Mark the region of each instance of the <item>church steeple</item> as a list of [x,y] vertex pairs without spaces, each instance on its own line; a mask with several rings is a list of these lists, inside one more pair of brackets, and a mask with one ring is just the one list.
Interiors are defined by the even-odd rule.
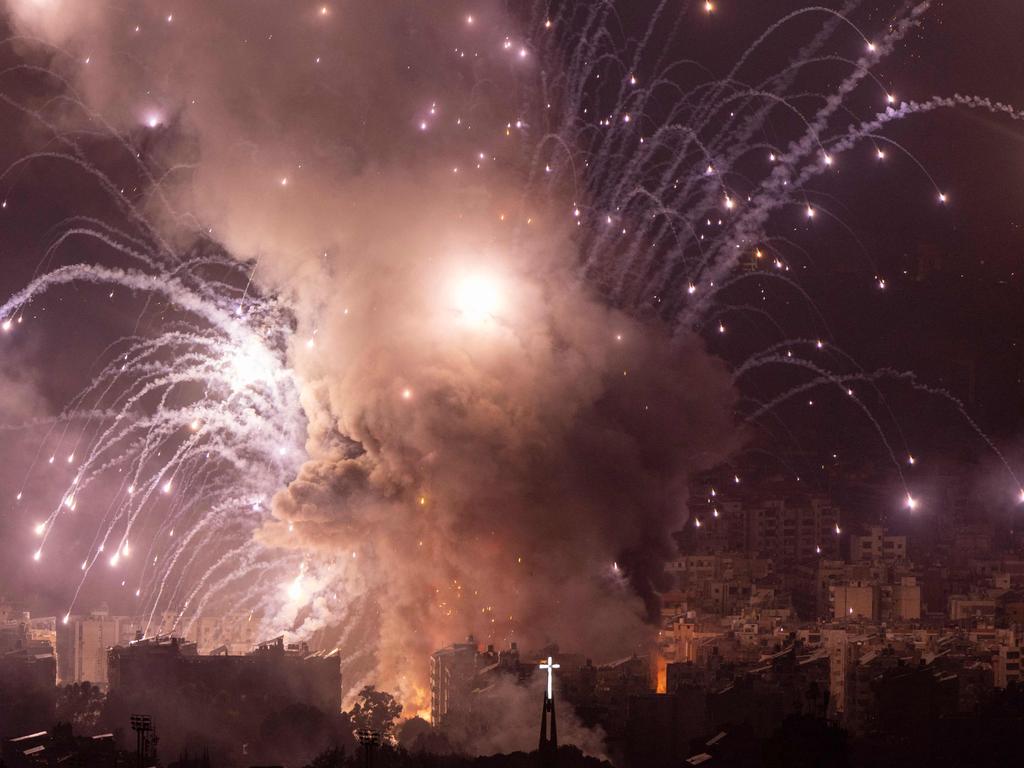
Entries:
[[553,670],[560,668],[560,664],[554,664],[552,659],[549,655],[546,663],[541,663],[540,668],[547,671],[547,686],[542,709],[542,715],[538,750],[540,759],[540,763],[543,768],[550,768],[556,765],[558,744],[557,737],[557,727],[553,694]]

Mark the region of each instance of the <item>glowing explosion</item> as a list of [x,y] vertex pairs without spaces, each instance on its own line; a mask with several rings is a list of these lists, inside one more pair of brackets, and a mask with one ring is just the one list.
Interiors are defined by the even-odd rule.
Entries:
[[[687,478],[736,450],[736,389],[763,366],[787,366],[801,377],[791,389],[743,414],[754,421],[784,401],[820,386],[836,387],[871,419],[898,467],[900,452],[857,391],[899,371],[862,372],[820,338],[785,339],[732,368],[706,351],[700,335],[727,334],[728,290],[750,276],[736,265],[753,257],[782,289],[795,289],[786,243],[767,232],[774,219],[815,227],[831,217],[812,183],[838,168],[906,152],[881,133],[891,122],[950,106],[1022,116],[1005,105],[965,96],[902,100],[873,73],[929,9],[921,2],[880,29],[860,30],[844,15],[816,7],[794,12],[767,30],[721,79],[669,56],[688,29],[716,23],[716,5],[661,2],[638,44],[618,41],[612,3],[567,3],[559,12],[508,13],[497,3],[432,2],[428,10],[265,4],[263,14],[200,1],[176,3],[172,16],[82,3],[7,0],[14,22],[35,40],[16,42],[26,70],[61,97],[28,106],[0,93],[9,110],[33,122],[42,148],[16,161],[2,176],[7,216],[17,212],[22,169],[43,166],[80,175],[112,213],[62,220],[40,261],[39,276],[0,307],[3,332],[31,335],[34,307],[72,283],[93,301],[129,301],[138,329],[112,343],[92,381],[58,418],[28,426],[42,447],[30,474],[71,467],[71,482],[43,499],[17,497],[38,541],[26,555],[45,567],[123,570],[125,586],[150,618],[171,609],[182,624],[216,603],[255,611],[267,632],[287,631],[341,646],[349,686],[371,679],[421,704],[427,653],[469,632],[493,642],[560,640],[600,655],[645,648],[661,565],[682,522]],[[820,29],[775,76],[748,83],[750,65],[784,25],[804,16],[821,19]],[[101,519],[93,537],[79,532],[75,563],[53,562],[46,547],[57,526]],[[846,73],[837,86],[808,97],[795,86],[804,71],[839,62]],[[103,246],[102,259],[74,264],[73,244]],[[928,176],[919,191],[942,205],[952,198]],[[877,106],[851,123],[853,101]],[[765,141],[769,118],[786,140]]]

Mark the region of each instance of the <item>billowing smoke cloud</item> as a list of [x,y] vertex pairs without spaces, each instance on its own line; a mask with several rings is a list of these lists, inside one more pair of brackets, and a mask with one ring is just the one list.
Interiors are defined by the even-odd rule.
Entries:
[[517,640],[525,647],[551,640],[598,657],[644,649],[660,562],[671,552],[669,534],[683,522],[686,477],[730,451],[732,392],[726,370],[695,341],[608,307],[578,277],[569,200],[557,212],[525,198],[515,159],[525,151],[504,128],[519,119],[515,85],[537,65],[520,45],[516,24],[493,3],[479,3],[469,24],[462,3],[144,3],[122,6],[54,0],[7,0],[14,23],[62,47],[50,64],[71,78],[88,105],[119,129],[153,133],[148,151],[187,158],[190,167],[168,175],[164,186],[179,213],[174,222],[206,227],[240,258],[259,258],[255,280],[294,304],[299,326],[291,354],[309,419],[308,461],[292,484],[274,498],[273,515],[259,535],[269,545],[308,552],[309,568],[296,576],[290,598],[314,603],[290,616],[305,633],[337,621],[356,622],[355,605],[369,605],[379,632],[377,684],[420,706],[429,652],[470,633],[495,643]]
[[[546,684],[544,676],[538,675],[524,685],[505,675],[496,679],[476,696],[472,718],[453,718],[454,722],[446,726],[444,736],[439,738],[422,720],[408,719],[398,730],[399,745],[413,752],[478,752],[482,754],[507,754],[519,751],[531,752],[537,748],[539,710]],[[558,738],[561,743],[575,745],[586,754],[606,760],[603,730],[599,727],[588,728],[582,724],[571,705],[556,698]]]

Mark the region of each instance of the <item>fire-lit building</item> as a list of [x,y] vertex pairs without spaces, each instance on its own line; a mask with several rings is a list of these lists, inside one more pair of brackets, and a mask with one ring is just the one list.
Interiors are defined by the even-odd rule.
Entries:
[[431,719],[434,725],[440,727],[444,725],[446,719],[457,713],[466,711],[469,707],[469,698],[477,666],[477,644],[471,635],[465,643],[455,643],[432,654],[430,660]]

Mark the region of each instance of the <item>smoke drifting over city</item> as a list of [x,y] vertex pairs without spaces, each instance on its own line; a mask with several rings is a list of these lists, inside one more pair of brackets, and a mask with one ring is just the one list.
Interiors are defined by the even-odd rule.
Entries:
[[[513,37],[507,61],[486,57],[467,69],[465,59],[500,47],[519,22],[504,16],[499,3],[478,4],[468,21],[457,3],[207,3],[118,5],[13,0],[7,4],[28,59],[64,73],[69,88],[116,131],[155,130],[151,151],[172,167],[147,211],[170,238],[206,229],[238,259],[255,259],[254,283],[291,306],[298,327],[289,354],[308,422],[307,460],[292,483],[278,492],[258,541],[303,558],[299,571],[266,588],[287,591],[287,603],[272,628],[343,639],[357,625],[378,638],[374,659],[351,659],[346,685],[370,679],[416,707],[424,704],[425,659],[433,649],[472,632],[483,642],[558,643],[608,657],[641,649],[670,535],[686,520],[685,487],[690,474],[718,463],[736,447],[730,377],[697,338],[633,318],[611,307],[579,277],[570,192],[557,214],[522,198],[522,156],[481,134],[479,153],[466,154],[476,130],[517,119],[516,80],[538,65]],[[96,126],[71,103],[64,117],[69,126]]]

